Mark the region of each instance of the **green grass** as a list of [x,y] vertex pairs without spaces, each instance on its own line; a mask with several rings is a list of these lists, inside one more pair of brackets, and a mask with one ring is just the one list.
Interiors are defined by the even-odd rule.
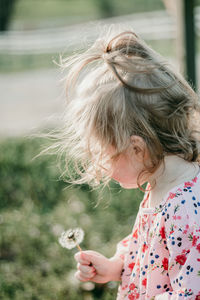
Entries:
[[42,18],[51,19],[57,17],[64,18],[62,17],[66,17],[83,16],[87,16],[92,15],[97,16],[97,10],[95,6],[95,1],[85,0],[86,1],[80,0],[47,0],[43,1],[35,0],[18,0],[16,4],[14,13],[13,20],[34,20],[38,21],[44,19]]
[[109,0],[109,2],[101,0],[101,2],[98,0],[47,0],[43,1],[37,0],[17,0],[13,17],[13,21],[27,21],[31,26],[31,21],[35,22],[47,20],[52,20],[58,18],[62,18],[68,23],[74,23],[78,21],[85,20],[91,20],[102,17],[106,15],[106,11],[109,8],[111,15],[117,15],[128,14],[136,12],[155,10],[160,9],[164,9],[163,1],[157,0],[129,0],[123,1],[113,0]]

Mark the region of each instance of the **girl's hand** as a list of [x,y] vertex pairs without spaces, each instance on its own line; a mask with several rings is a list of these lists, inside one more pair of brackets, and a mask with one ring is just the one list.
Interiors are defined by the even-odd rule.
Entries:
[[121,258],[117,257],[113,257],[109,259],[104,256],[96,251],[89,250],[87,251],[83,251],[76,253],[74,257],[77,262],[78,262],[77,267],[78,271],[75,273],[75,277],[81,281],[92,281],[98,283],[105,283],[111,281],[120,281],[121,279],[121,273],[123,266],[123,262]]

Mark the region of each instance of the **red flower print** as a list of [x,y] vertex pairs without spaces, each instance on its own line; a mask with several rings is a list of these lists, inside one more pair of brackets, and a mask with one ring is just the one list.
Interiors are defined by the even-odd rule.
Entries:
[[143,244],[142,250],[143,254],[146,250],[147,248],[148,250],[148,248],[147,244]]
[[168,270],[168,259],[166,258],[165,257],[162,261],[163,266],[164,270]]
[[192,246],[196,246],[197,241],[199,237],[198,237],[194,235],[192,241]]
[[138,234],[136,233],[138,233],[138,229],[136,229],[133,234],[132,236],[137,239],[138,238]]
[[183,250],[182,253],[190,253],[190,250]]
[[181,216],[173,216],[173,219],[176,220],[181,220]]
[[147,283],[147,279],[145,279],[147,278],[143,279],[142,284],[143,285],[146,287]]
[[134,261],[132,264],[131,262],[128,266],[132,271],[135,265]]
[[191,180],[196,183],[197,181],[197,177],[195,177],[195,178]]
[[134,290],[136,287],[137,286],[133,283],[131,283],[129,287],[130,290]]
[[197,261],[200,262],[200,258],[197,258]]
[[160,234],[162,239],[165,239],[166,238],[165,231],[165,227],[163,226],[160,230]]
[[185,182],[185,187],[192,187],[194,184],[191,182]]
[[186,261],[186,255],[185,254],[181,254],[181,255],[176,256],[175,261],[181,265],[184,265]]
[[123,261],[125,257],[124,254],[120,254],[120,257]]
[[171,193],[170,191],[168,198],[168,199],[172,199],[177,195],[175,193]]
[[139,293],[135,293],[134,295],[133,293],[128,295],[128,299],[133,300],[138,299],[140,297]]
[[196,247],[196,248],[199,252],[200,254],[200,242]]
[[197,296],[196,295],[195,300],[200,300],[200,291]]
[[122,290],[127,290],[125,289],[129,286],[127,285],[123,286],[122,285]]
[[126,239],[122,241],[123,246],[126,246],[124,247],[128,246],[129,239]]

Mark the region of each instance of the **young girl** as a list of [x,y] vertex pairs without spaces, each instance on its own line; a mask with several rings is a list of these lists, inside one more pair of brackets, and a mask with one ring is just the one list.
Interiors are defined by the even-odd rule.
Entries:
[[[200,192],[199,143],[197,127],[200,104],[196,94],[182,77],[171,70],[161,57],[145,44],[135,33],[128,31],[113,35],[110,31],[105,37],[97,40],[92,47],[82,54],[71,57],[65,61],[64,65],[69,71],[67,75],[67,98],[66,121],[62,146],[62,152],[67,151],[67,171],[75,170],[76,177],[70,182],[79,183],[87,182],[92,185],[107,184],[111,178],[118,182],[124,188],[139,188],[143,190],[142,185],[147,182],[145,193],[131,234],[118,243],[116,252],[113,257],[107,258],[99,253],[90,250],[76,253],[77,269],[75,276],[81,281],[92,281],[98,283],[105,283],[109,281],[120,281],[117,299],[153,299],[157,300],[200,299]],[[76,162],[71,169],[71,161]]]

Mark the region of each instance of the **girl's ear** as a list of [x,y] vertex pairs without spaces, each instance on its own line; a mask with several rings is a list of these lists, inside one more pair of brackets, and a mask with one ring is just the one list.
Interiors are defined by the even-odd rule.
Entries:
[[143,138],[139,136],[133,135],[132,135],[130,139],[131,141],[131,147],[133,152],[135,156],[138,161],[143,162],[143,158],[144,160],[147,152],[146,151],[147,149],[146,144]]

